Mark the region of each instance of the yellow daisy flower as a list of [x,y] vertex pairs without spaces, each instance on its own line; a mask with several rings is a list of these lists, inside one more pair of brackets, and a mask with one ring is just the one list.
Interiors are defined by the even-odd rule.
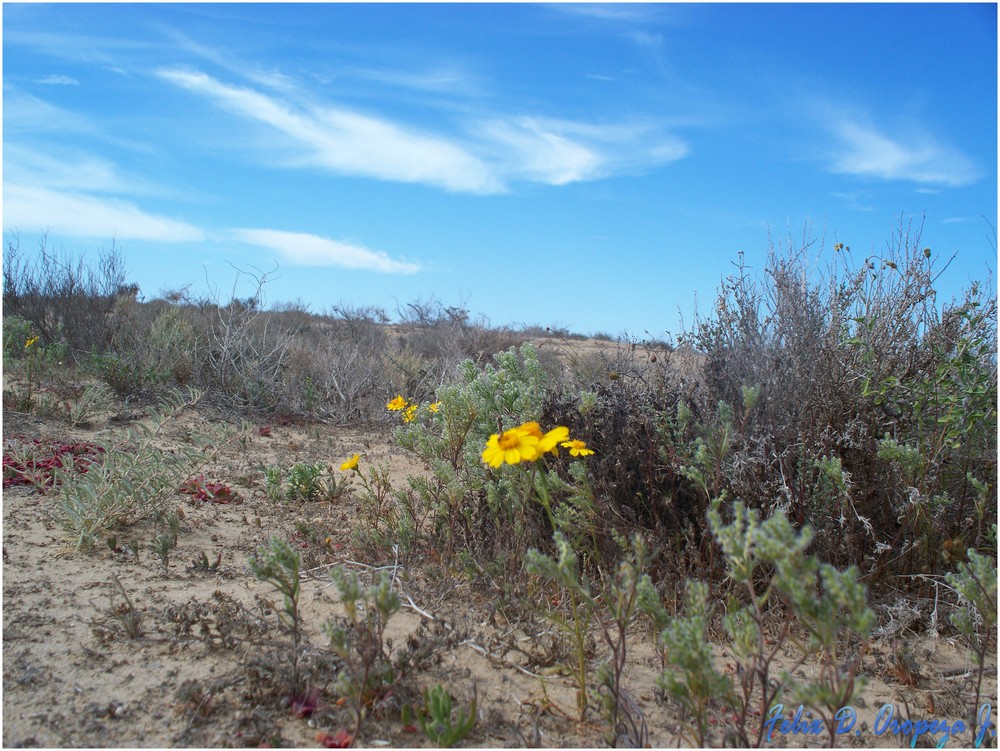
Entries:
[[562,447],[567,448],[572,456],[586,456],[593,455],[594,451],[586,447],[586,445],[584,441],[574,439],[574,440],[565,441],[560,444]]
[[569,437],[569,431],[567,427],[562,426],[558,426],[545,434],[539,442],[539,453],[550,452],[554,454],[558,453],[557,445],[564,445]]
[[428,409],[433,413],[437,413],[441,406],[441,402],[440,401],[429,404]]
[[405,398],[400,395],[398,395],[387,404],[387,409],[391,411],[400,411],[405,409],[409,406],[409,402]]
[[535,461],[540,454],[538,450],[539,436],[532,430],[524,425],[504,431],[501,435],[495,434],[491,435],[482,454],[483,461],[490,466],[495,468],[504,463],[515,464],[525,461]]
[[404,422],[408,423],[413,421],[415,419],[418,408],[418,405],[414,404],[409,404],[406,408],[403,418]]
[[340,466],[341,471],[357,470],[360,458],[358,454],[354,454],[351,458],[342,463]]

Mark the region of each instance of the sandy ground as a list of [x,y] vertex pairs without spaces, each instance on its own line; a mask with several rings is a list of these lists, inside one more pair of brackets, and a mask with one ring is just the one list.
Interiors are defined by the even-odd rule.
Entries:
[[[428,739],[399,720],[401,703],[419,704],[421,689],[441,683],[463,704],[477,693],[477,724],[464,746],[603,746],[606,727],[595,709],[579,723],[572,677],[546,657],[553,633],[528,633],[529,625],[506,619],[490,595],[427,555],[426,560],[365,559],[356,545],[357,497],[348,494],[332,502],[273,502],[266,497],[262,467],[321,461],[334,466],[357,452],[365,465],[387,463],[394,486],[425,470],[417,459],[394,445],[386,427],[341,429],[322,425],[273,425],[269,437],[253,432],[205,466],[205,478],[229,483],[240,496],[235,504],[208,503],[177,492],[171,503],[183,516],[179,540],[166,569],[147,545],[158,531],[149,523],[119,532],[117,552],[104,545],[82,554],[68,546],[59,523],[57,496],[20,485],[3,493],[3,745],[13,747],[319,746],[318,734],[353,728],[353,712],[332,689],[337,672],[320,625],[344,614],[326,571],[337,562],[364,576],[374,567],[392,571],[404,605],[386,630],[394,651],[405,650],[410,657],[410,674],[371,707],[356,746],[427,746]],[[856,702],[858,726],[837,741],[849,746],[897,746],[910,741],[875,732],[875,712],[890,702],[897,718],[967,719],[972,703],[972,656],[957,639],[933,638],[921,622],[910,628],[876,638],[862,665],[868,684]],[[319,689],[318,706],[307,716],[297,717],[283,688],[289,637],[281,631],[275,611],[282,601],[273,588],[254,579],[247,560],[274,535],[289,540],[302,554],[306,572],[302,597],[310,683]],[[660,699],[655,688],[660,663],[647,627],[639,626],[631,643],[625,684],[645,720],[651,747],[686,745],[677,707]],[[85,431],[11,412],[4,417],[3,436],[44,436],[88,440],[122,430],[122,421],[100,423]],[[179,445],[188,431],[227,422],[221,414],[195,407],[161,436],[164,449]],[[773,746],[823,745],[830,739],[774,732]],[[996,658],[991,653],[983,698],[997,707]],[[142,617],[141,634],[133,639],[125,631],[126,598]],[[971,731],[951,738],[949,746],[972,746]],[[140,540],[138,561],[123,544],[132,539]],[[720,643],[715,646],[723,670],[732,668]],[[916,745],[933,745],[925,735]]]

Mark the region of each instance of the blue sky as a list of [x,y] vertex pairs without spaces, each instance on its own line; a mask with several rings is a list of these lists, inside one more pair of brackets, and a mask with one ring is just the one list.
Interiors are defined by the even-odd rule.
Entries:
[[280,269],[265,291],[269,303],[300,300],[316,313],[338,304],[396,309],[418,299],[465,305],[494,324],[547,324],[585,333],[675,335],[696,310],[709,314],[719,282],[742,250],[751,267],[762,267],[770,237],[825,240],[825,260],[838,240],[851,246],[856,258],[883,251],[900,221],[925,219],[922,243],[943,256],[958,255],[944,277],[952,293],[995,272],[997,204],[997,5],[923,4],[640,5],[48,4],[3,3],[3,227],[29,252],[47,230],[49,247],[93,254],[115,241],[147,299],[188,284],[199,294],[212,285],[227,302],[239,268]]

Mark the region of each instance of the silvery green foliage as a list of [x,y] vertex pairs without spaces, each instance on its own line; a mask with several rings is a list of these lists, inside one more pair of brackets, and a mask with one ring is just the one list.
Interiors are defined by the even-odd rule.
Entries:
[[[706,631],[711,617],[707,583],[688,581],[684,617],[674,619],[660,632],[665,654],[665,669],[658,683],[692,718],[691,741],[705,746],[711,709],[730,707],[737,713],[733,739],[742,744],[751,744],[748,728],[755,703],[762,718],[783,686],[790,686],[798,701],[816,709],[821,717],[832,722],[833,711],[846,704],[862,682],[856,678],[859,658],[845,650],[853,636],[866,640],[874,624],[874,613],[866,606],[865,591],[855,567],[841,571],[806,554],[813,537],[809,526],[797,532],[781,512],[761,522],[760,513],[737,501],[732,507],[732,522],[724,524],[720,510],[724,498],[716,498],[708,512],[709,524],[722,551],[729,579],[746,590],[749,600],[742,605],[732,597],[722,622],[729,636],[729,650],[737,663],[738,686],[716,670]],[[799,653],[797,665],[812,657],[819,658],[820,674],[812,682],[797,684],[785,673],[776,681],[771,674],[772,662],[781,650],[790,648]],[[764,611],[777,599],[788,609],[787,627],[778,638],[769,642],[764,635]],[[642,586],[640,590],[640,607],[660,625],[667,617],[650,587]],[[791,635],[803,630],[809,638],[797,642]]]
[[810,650],[834,646],[840,630],[845,627],[864,636],[869,635],[874,623],[874,613],[866,606],[864,586],[859,583],[860,574],[853,565],[843,572],[804,553],[812,540],[812,530],[807,526],[797,533],[782,512],[775,514],[761,524],[758,512],[738,502],[734,505],[734,521],[729,525],[723,525],[716,506],[709,511],[710,524],[726,556],[730,577],[743,584],[751,584],[754,573],[762,564],[773,566],[776,573],[762,596],[765,600],[775,591],[780,592],[798,621],[810,636]]
[[612,577],[604,578],[601,598],[608,610],[601,617],[602,632],[608,651],[608,659],[600,666],[597,677],[599,697],[610,728],[608,739],[611,746],[644,747],[648,744],[648,732],[642,714],[624,687],[624,675],[627,658],[628,633],[640,608],[640,598],[653,587],[649,576],[643,573],[648,558],[648,547],[642,535],[637,533],[632,537],[632,551],[619,562]]
[[191,444],[169,452],[157,448],[152,444],[162,428],[200,400],[201,393],[189,388],[185,393],[177,391],[169,392],[158,407],[146,409],[147,422],[137,424],[118,442],[101,442],[105,452],[100,460],[91,464],[86,473],[75,472],[71,462],[56,472],[56,480],[60,488],[59,508],[63,529],[77,549],[89,549],[108,532],[152,517],[161,512],[181,481],[192,474],[223,441],[221,437],[190,433]]
[[533,548],[524,553],[524,571],[555,583],[563,590],[569,611],[565,613],[553,608],[545,612],[546,617],[556,623],[572,643],[576,661],[574,669],[577,682],[577,704],[582,722],[587,708],[587,665],[586,640],[597,603],[592,593],[589,583],[580,579],[578,557],[570,541],[561,532],[556,531],[553,536],[557,556],[550,558]]
[[[975,732],[979,717],[979,705],[990,634],[995,634],[997,622],[997,568],[993,559],[971,548],[966,551],[967,560],[959,562],[955,573],[946,573],[945,580],[959,596],[959,606],[950,617],[951,623],[965,636],[975,653],[977,661],[977,672],[972,725]],[[992,528],[992,547],[996,547],[996,524]]]
[[684,604],[685,616],[673,619],[661,633],[660,637],[666,652],[666,667],[657,683],[693,720],[695,726],[688,730],[692,743],[704,747],[707,741],[711,706],[716,701],[728,702],[733,689],[729,678],[716,670],[707,631],[711,610],[708,600],[708,588],[706,582],[688,580]]
[[950,617],[951,623],[964,635],[975,643],[983,637],[978,633],[989,634],[994,630],[997,618],[997,572],[995,562],[988,556],[969,549],[967,553],[968,562],[961,562],[957,572],[946,574],[945,580],[960,596],[960,606]]
[[463,739],[473,728],[476,722],[477,702],[475,692],[468,710],[462,705],[453,710],[451,694],[439,684],[424,690],[424,708],[417,716],[421,728],[436,747],[450,748]]
[[528,550],[524,557],[524,569],[529,573],[554,582],[569,592],[576,594],[583,602],[596,607],[596,601],[592,593],[590,583],[585,579],[581,580],[579,561],[576,551],[571,543],[562,532],[556,531],[553,536],[556,554],[553,559],[533,548]]
[[299,605],[301,578],[301,557],[287,542],[278,538],[272,538],[268,546],[258,548],[256,557],[249,560],[249,565],[256,579],[270,584],[276,588],[283,598],[283,610],[277,614],[282,624],[291,636],[292,640],[290,659],[292,692],[296,693],[301,690],[299,667],[301,655],[300,648],[302,633]]
[[298,603],[300,591],[300,572],[301,560],[299,555],[286,541],[273,537],[268,547],[259,547],[256,559],[250,559],[249,564],[253,573],[258,580],[270,583],[282,594],[284,603],[283,619],[287,627],[294,628],[297,624]]
[[331,577],[337,588],[347,616],[346,623],[327,622],[323,627],[329,639],[330,648],[344,662],[334,687],[339,694],[350,699],[354,706],[356,717],[355,737],[360,730],[368,701],[373,690],[390,682],[393,676],[393,669],[385,648],[384,631],[389,620],[400,608],[400,600],[393,588],[392,580],[386,572],[379,572],[370,586],[364,588],[356,574],[336,565],[331,571]]
[[435,394],[441,405],[437,413],[432,414],[428,423],[412,422],[396,430],[396,438],[403,447],[416,452],[430,460],[446,460],[456,468],[463,464],[475,476],[485,477],[481,459],[482,447],[491,434],[498,432],[498,422],[505,428],[540,418],[549,378],[540,363],[537,350],[529,341],[518,349],[512,348],[495,356],[496,366],[489,364],[480,369],[470,358],[460,365],[460,379],[457,384],[441,386]]
[[[395,436],[400,445],[425,459],[431,477],[409,480],[409,485],[424,506],[434,511],[437,533],[443,540],[446,557],[464,548],[477,558],[479,549],[488,557],[488,563],[480,569],[503,578],[520,576],[520,554],[534,542],[549,538],[551,531],[543,528],[537,506],[526,502],[526,479],[523,468],[504,465],[493,470],[482,461],[482,451],[490,435],[525,422],[540,419],[549,380],[533,344],[529,343],[497,354],[493,363],[482,367],[467,359],[460,367],[458,383],[437,388],[438,410],[397,428]],[[546,484],[547,493],[565,495],[566,485],[552,473],[538,473],[533,482]],[[558,513],[571,524],[574,511],[586,510],[586,495],[575,499],[571,507]],[[483,529],[504,530],[502,537],[487,533]]]

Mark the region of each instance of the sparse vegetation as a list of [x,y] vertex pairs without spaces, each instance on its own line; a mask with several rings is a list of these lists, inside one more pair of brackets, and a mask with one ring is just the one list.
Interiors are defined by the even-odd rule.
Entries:
[[[256,290],[248,299],[193,298],[183,289],[146,303],[127,282],[119,249],[100,255],[96,266],[41,250],[40,261],[27,261],[13,239],[4,260],[4,410],[16,427],[4,435],[3,486],[24,513],[41,513],[39,527],[58,525],[73,548],[63,565],[100,569],[113,591],[91,628],[105,650],[122,634],[162,653],[158,659],[202,660],[227,669],[174,681],[163,694],[182,724],[172,739],[179,746],[317,742],[326,746],[414,743],[414,717],[430,744],[450,746],[472,737],[481,744],[764,745],[801,706],[824,742],[837,742],[838,709],[856,704],[873,682],[906,698],[909,713],[961,718],[973,732],[989,732],[980,708],[996,696],[996,295],[976,282],[953,301],[938,300],[936,256],[904,229],[883,253],[857,262],[846,245],[834,245],[829,268],[817,272],[809,245],[772,251],[760,276],[744,262],[724,280],[711,318],[700,319],[675,342],[623,340],[595,352],[565,331],[496,329],[434,299],[385,311],[341,305],[315,315],[299,304],[266,307],[269,272],[237,270]],[[962,691],[935,694],[934,649],[910,644],[944,635],[966,644]],[[470,658],[521,687],[476,686],[464,701],[445,690],[468,678]],[[37,678],[24,666],[11,690]],[[23,556],[16,530],[4,546]],[[211,586],[196,599],[180,587]],[[513,711],[500,698],[518,694]]]

